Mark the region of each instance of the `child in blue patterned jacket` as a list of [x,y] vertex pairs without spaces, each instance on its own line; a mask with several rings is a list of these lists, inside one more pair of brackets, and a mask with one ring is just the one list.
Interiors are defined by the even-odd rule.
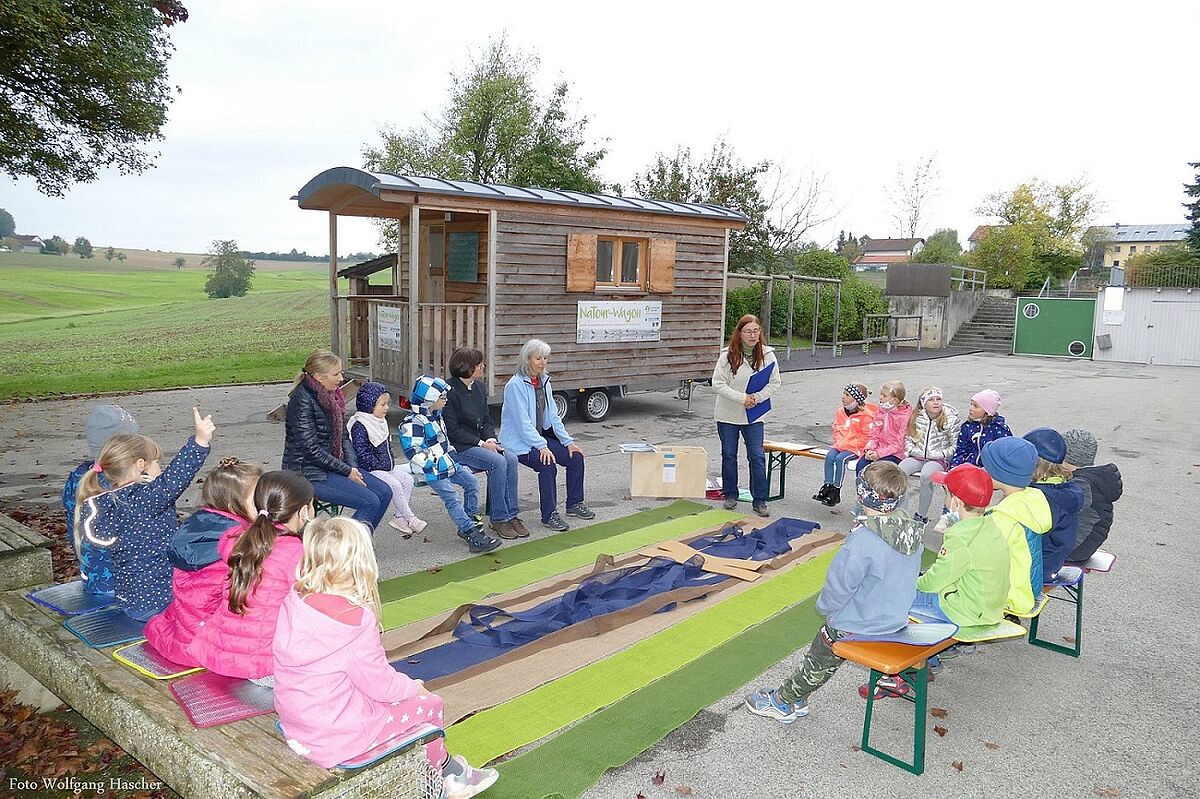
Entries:
[[[482,516],[478,515],[478,481],[468,470],[458,467],[451,455],[455,450],[449,442],[441,412],[446,405],[449,385],[440,378],[423,375],[417,379],[409,398],[413,410],[398,427],[399,440],[414,475],[421,475],[429,487],[439,496],[457,527],[459,537],[466,541],[472,553],[487,553],[500,546],[500,540],[487,535],[482,525]],[[454,486],[462,489],[463,495],[461,500]]]

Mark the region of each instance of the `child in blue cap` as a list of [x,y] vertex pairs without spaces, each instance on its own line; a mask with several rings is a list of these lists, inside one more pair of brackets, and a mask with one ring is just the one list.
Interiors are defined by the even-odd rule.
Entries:
[[1056,577],[1075,545],[1078,529],[1078,517],[1084,503],[1084,495],[1080,485],[1070,482],[1073,473],[1063,466],[1066,456],[1066,442],[1061,434],[1049,427],[1039,427],[1022,436],[1036,447],[1038,458],[1031,485],[1044,494],[1051,510],[1052,526],[1042,539],[1042,556],[1043,582],[1049,582]]
[[1043,588],[1042,537],[1052,527],[1052,515],[1047,499],[1042,492],[1030,486],[1038,459],[1036,447],[1024,438],[1006,437],[985,443],[981,455],[982,466],[992,478],[994,487],[1003,493],[1003,499],[988,512],[1000,529],[1008,546],[1010,562],[1010,586],[1006,611],[1019,614],[1028,613],[1034,608]]

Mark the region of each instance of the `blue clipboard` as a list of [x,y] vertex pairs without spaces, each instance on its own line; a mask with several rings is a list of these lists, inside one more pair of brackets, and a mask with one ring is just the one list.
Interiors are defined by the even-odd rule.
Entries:
[[[745,393],[750,394],[758,393],[767,386],[776,364],[772,363],[750,376]],[[753,423],[771,410],[771,399],[767,399],[746,410],[748,423]]]

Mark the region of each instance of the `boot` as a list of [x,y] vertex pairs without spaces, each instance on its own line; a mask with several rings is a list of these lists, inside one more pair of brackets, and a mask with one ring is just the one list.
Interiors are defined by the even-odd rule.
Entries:
[[825,502],[829,491],[833,486],[825,482],[820,488],[817,493],[812,496],[813,499],[823,503]]
[[839,504],[841,500],[840,495],[841,490],[840,487],[834,486],[830,486],[830,489],[823,503],[829,507],[833,507]]

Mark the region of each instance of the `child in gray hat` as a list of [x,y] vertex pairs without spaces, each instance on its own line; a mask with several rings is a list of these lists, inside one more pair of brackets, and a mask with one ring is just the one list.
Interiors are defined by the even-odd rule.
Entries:
[[1072,481],[1083,489],[1084,503],[1078,517],[1078,528],[1075,547],[1066,560],[1069,564],[1082,566],[1107,539],[1114,519],[1114,503],[1121,497],[1123,490],[1121,474],[1116,464],[1094,465],[1099,444],[1093,434],[1087,430],[1073,429],[1063,433],[1066,449],[1063,467],[1073,473]]
[[132,415],[119,406],[110,404],[94,406],[85,424],[85,436],[88,446],[90,457],[68,474],[62,495],[62,502],[66,512],[66,537],[74,549],[75,538],[73,529],[78,485],[83,476],[91,470],[100,451],[109,438],[118,433],[126,433],[137,434],[138,424]]

